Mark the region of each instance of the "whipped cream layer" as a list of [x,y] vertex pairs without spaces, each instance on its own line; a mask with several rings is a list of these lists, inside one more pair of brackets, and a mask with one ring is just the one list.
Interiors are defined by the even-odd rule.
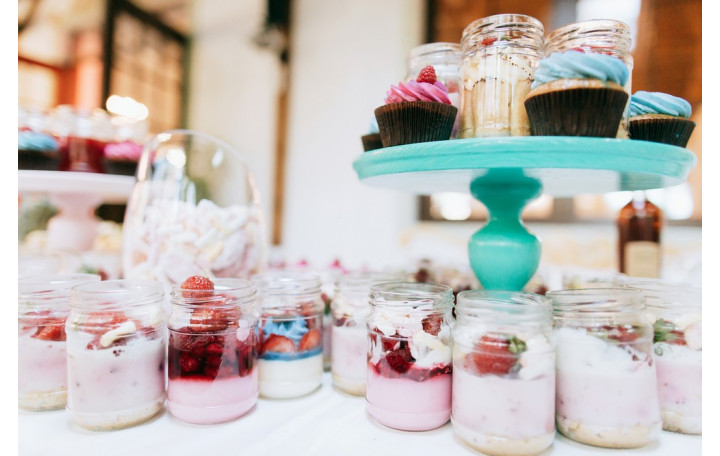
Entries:
[[59,341],[41,340],[26,334],[18,338],[18,403],[21,408],[29,410],[51,410],[65,407],[66,397],[67,372],[66,367],[66,341]]
[[670,431],[692,434],[702,434],[702,350],[694,350],[682,345],[674,345],[661,342],[654,345],[654,356],[657,372],[659,401],[662,412],[663,428]]
[[568,51],[563,53],[553,53],[540,61],[539,66],[534,75],[533,89],[542,84],[561,79],[593,79],[605,82],[613,82],[624,87],[629,77],[629,71],[624,62],[617,58],[602,54],[587,53],[576,51]]
[[654,114],[663,114],[688,119],[692,114],[692,106],[686,100],[665,93],[657,92],[638,91],[631,95],[629,116],[636,116]]

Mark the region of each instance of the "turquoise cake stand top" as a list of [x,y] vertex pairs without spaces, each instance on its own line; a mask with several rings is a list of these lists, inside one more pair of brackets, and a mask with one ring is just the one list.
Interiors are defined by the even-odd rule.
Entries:
[[470,264],[483,287],[488,289],[521,290],[536,271],[540,257],[540,241],[523,225],[520,215],[526,204],[543,193],[566,197],[584,193],[644,190],[669,187],[683,183],[696,163],[696,156],[688,149],[652,142],[606,138],[572,137],[537,137],[476,138],[412,144],[386,148],[364,153],[352,164],[360,180],[371,186],[404,190],[419,194],[429,194],[437,192],[469,192],[489,209],[488,223],[471,237],[469,244]]

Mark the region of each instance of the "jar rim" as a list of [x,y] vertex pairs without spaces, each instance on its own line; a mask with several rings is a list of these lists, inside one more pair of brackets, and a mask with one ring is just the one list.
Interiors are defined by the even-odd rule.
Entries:
[[550,320],[552,316],[552,308],[550,299],[539,294],[524,292],[493,290],[468,290],[458,293],[455,311],[458,316],[466,316],[470,318],[480,318],[489,314],[505,315],[509,318],[527,320]]
[[619,33],[629,33],[630,29],[629,25],[621,21],[614,19],[591,19],[587,20],[574,22],[557,28],[548,34],[547,41],[551,41],[559,36],[575,32],[582,28],[595,26],[589,32],[608,30],[615,30]]
[[645,300],[643,294],[638,290],[627,288],[587,288],[583,289],[561,290],[550,291],[547,295],[552,301],[553,314],[557,318],[565,317],[570,318],[592,318],[602,316],[632,314],[642,311],[645,306]]
[[320,293],[322,284],[321,277],[318,273],[312,272],[281,270],[261,273],[253,276],[252,281],[260,295],[279,296],[300,296]]
[[409,52],[409,59],[431,55],[437,53],[457,53],[459,58],[461,58],[461,47],[459,43],[445,42],[432,42],[419,45],[412,48]]
[[646,307],[672,309],[680,308],[695,309],[700,309],[702,306],[702,289],[695,286],[669,283],[658,279],[646,278],[636,278],[632,277],[623,280],[622,286],[631,289],[640,290],[645,297],[646,303]]
[[40,274],[24,276],[18,279],[18,299],[50,299],[68,296],[73,288],[82,284],[100,282],[102,278],[98,275],[89,273],[57,273],[55,274]]
[[368,292],[372,285],[378,283],[397,282],[399,274],[387,273],[371,271],[356,271],[338,276],[335,282],[336,290],[345,289],[355,290],[358,289],[367,289]]
[[[372,285],[370,291],[370,301],[373,306],[386,308],[395,307],[404,307],[411,306],[416,302],[420,304],[427,303],[428,300],[432,300],[433,308],[440,309],[450,308],[454,302],[454,295],[451,287],[443,284],[394,281]],[[377,300],[382,297],[382,301]]]
[[522,14],[509,14],[505,13],[484,17],[473,21],[465,27],[462,33],[461,44],[467,37],[480,33],[482,29],[492,25],[495,25],[502,30],[509,29],[515,27],[520,27],[537,31],[541,36],[544,32],[544,27],[541,21],[534,17]]
[[120,307],[138,307],[150,304],[160,304],[164,296],[164,291],[161,283],[151,279],[118,279],[84,284],[74,287],[70,302],[71,308],[81,310],[111,310]]

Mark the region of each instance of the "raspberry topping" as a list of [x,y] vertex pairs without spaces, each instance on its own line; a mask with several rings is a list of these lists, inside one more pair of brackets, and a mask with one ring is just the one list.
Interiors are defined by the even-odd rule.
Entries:
[[412,356],[409,348],[405,347],[405,348],[400,349],[390,352],[386,356],[386,360],[390,368],[396,372],[401,373],[406,373],[411,367],[414,360]]
[[436,72],[433,66],[425,66],[420,72],[416,80],[419,83],[426,82],[424,83],[434,84],[437,80]]

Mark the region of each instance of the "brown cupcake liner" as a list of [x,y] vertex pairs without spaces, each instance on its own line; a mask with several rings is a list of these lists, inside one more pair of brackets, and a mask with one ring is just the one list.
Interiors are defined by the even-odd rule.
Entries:
[[381,138],[379,133],[374,133],[372,134],[365,135],[361,137],[363,147],[365,152],[382,148],[383,147]]
[[435,141],[448,140],[451,136],[458,109],[453,105],[436,102],[417,101],[387,104],[374,110],[377,119],[383,147],[387,147],[406,144]]
[[631,139],[649,141],[663,143],[685,148],[696,125],[694,121],[682,118],[645,118],[647,119],[630,120],[628,128]]
[[60,161],[58,153],[54,153],[35,150],[18,150],[18,170],[43,170],[58,171]]
[[103,161],[103,165],[105,174],[121,175],[128,176],[135,176],[137,171],[138,161],[124,160],[118,160],[105,158]]
[[609,88],[578,88],[553,91],[531,96],[524,101],[530,124],[531,134],[535,136],[577,136],[600,137],[616,137],[618,130],[629,95],[621,90]]

